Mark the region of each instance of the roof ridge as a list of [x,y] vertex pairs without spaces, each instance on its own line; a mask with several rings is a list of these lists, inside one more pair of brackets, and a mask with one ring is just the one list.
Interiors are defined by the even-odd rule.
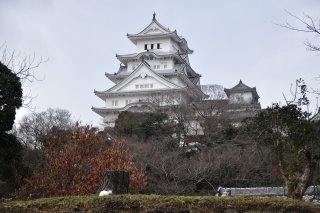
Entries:
[[139,35],[141,34],[154,23],[158,25],[161,29],[168,33],[171,33],[175,31],[170,31],[169,28],[164,27],[156,18],[156,14],[154,11],[153,16],[151,23],[141,31],[139,33],[135,34],[128,34],[127,32],[127,36],[130,35]]

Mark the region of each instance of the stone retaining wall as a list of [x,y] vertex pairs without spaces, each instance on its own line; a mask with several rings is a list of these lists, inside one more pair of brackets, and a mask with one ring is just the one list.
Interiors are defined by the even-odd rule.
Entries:
[[[221,196],[269,196],[282,196],[287,194],[287,189],[284,187],[266,187],[246,188],[225,188],[219,187]],[[320,186],[310,186],[307,190],[305,194],[306,195],[313,195],[314,191],[319,192],[320,188]]]

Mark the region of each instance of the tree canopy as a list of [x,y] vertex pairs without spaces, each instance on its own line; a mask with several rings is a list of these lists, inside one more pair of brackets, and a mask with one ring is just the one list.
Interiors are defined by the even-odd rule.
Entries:
[[301,198],[309,185],[311,184],[315,168],[320,158],[319,149],[320,142],[319,123],[314,123],[308,120],[305,113],[296,104],[288,104],[290,105],[280,107],[279,105],[274,105],[259,114],[253,119],[247,120],[245,127],[247,131],[259,145],[270,147],[276,169],[279,175],[283,178],[285,186],[288,188],[288,197]]
[[15,136],[6,132],[12,129],[14,123],[16,111],[22,104],[22,91],[20,79],[6,66],[0,62],[0,196],[6,196],[17,188],[21,183],[21,179],[26,173],[26,169],[22,163],[22,149],[21,145]]
[[17,130],[17,134],[20,141],[23,145],[36,149],[40,145],[39,142],[40,139],[48,134],[55,129],[58,130],[66,130],[71,128],[75,123],[71,118],[71,114],[69,111],[62,109],[55,109],[49,108],[45,111],[40,112],[36,113],[33,113],[23,116],[19,123]]
[[66,131],[66,133],[60,137],[54,132],[48,134],[44,141],[39,141],[46,144],[39,149],[46,155],[44,170],[37,173],[25,180],[26,184],[22,187],[21,194],[23,198],[27,197],[30,193],[38,197],[58,196],[69,195],[81,195],[94,194],[98,188],[99,178],[102,172],[109,170],[125,171],[130,172],[130,184],[129,189],[131,193],[141,190],[144,187],[146,179],[143,171],[138,169],[131,156],[121,140],[115,141],[108,145],[102,135],[96,129],[89,126],[80,126],[78,125]]
[[12,73],[10,69],[6,66],[0,62],[0,131],[2,132],[11,130],[14,123],[15,118],[16,110],[17,109],[22,106],[22,91],[20,79],[13,73]]
[[172,126],[168,119],[168,115],[164,113],[158,112],[148,112],[144,113],[140,112],[132,112],[126,111],[120,113],[115,123],[115,128],[117,132],[120,136],[136,135],[145,139],[154,136],[158,137],[166,135],[170,135],[172,131]]

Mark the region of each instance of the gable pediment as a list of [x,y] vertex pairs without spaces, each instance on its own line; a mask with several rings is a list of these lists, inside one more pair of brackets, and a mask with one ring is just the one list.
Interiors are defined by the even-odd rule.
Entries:
[[108,92],[120,92],[135,91],[140,92],[138,91],[155,90],[176,89],[182,88],[181,87],[171,82],[167,79],[162,76],[159,75],[153,71],[146,65],[143,62],[138,68],[125,79],[115,86],[108,90]]
[[151,24],[145,29],[141,32],[142,35],[155,34],[159,34],[168,33],[165,30],[160,27],[157,23],[154,22]]

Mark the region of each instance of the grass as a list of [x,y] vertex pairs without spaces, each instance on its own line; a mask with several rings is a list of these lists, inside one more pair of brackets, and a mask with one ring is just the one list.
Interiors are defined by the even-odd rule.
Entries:
[[27,201],[13,201],[0,203],[0,212],[75,212],[122,212],[126,213],[137,212],[147,212],[151,213],[170,212],[180,213],[195,212],[237,212],[241,213],[246,212],[299,212],[303,213],[320,212],[320,206],[307,202],[288,199],[283,199],[275,197],[225,197],[203,196],[171,196],[149,195],[116,195],[104,197],[99,197],[94,194],[89,196],[74,196],[62,197],[46,198]]

